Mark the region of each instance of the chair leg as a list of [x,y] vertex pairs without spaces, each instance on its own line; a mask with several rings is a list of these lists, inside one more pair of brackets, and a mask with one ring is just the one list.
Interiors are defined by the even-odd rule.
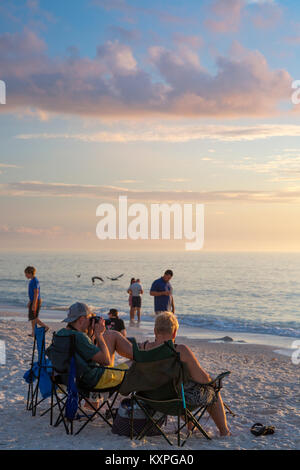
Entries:
[[223,402],[223,404],[225,408],[229,413],[231,415],[234,417],[237,415],[230,409],[230,408],[227,404]]
[[[211,438],[210,437],[202,427],[199,422],[195,419],[194,415],[188,410],[187,409],[187,414],[189,421],[193,421],[191,422],[195,425],[194,426],[192,429],[192,430],[196,427],[203,435],[205,437],[209,440],[211,440]],[[188,434],[188,435],[182,444],[181,448],[182,447],[183,447],[188,439],[192,433],[192,431],[191,430]]]
[[146,435],[148,431],[152,430],[155,426],[161,431],[161,429],[159,425],[161,421],[163,424],[164,417],[165,416],[158,418],[156,422],[153,418],[154,424],[152,423],[150,419],[148,419],[148,421],[140,433],[140,434],[137,435],[137,439],[140,440]]
[[32,394],[33,396],[33,384],[34,383],[30,382],[28,387],[27,402],[26,408],[29,412],[32,408],[32,404],[33,400]]
[[[119,392],[117,391],[115,394],[115,395],[111,403],[110,402],[110,406],[112,409],[116,401],[118,396],[119,396]],[[109,399],[105,401],[107,401],[107,403],[109,403]]]
[[53,407],[54,403],[54,392],[53,388],[55,387],[53,383],[52,385],[51,400],[50,407],[51,405],[50,418],[50,424],[52,427],[53,423],[53,411],[54,405]]
[[39,388],[38,390],[39,381],[38,381],[35,387],[33,395],[32,412],[32,416],[34,416],[36,415],[36,411],[38,396],[38,392]]
[[63,415],[66,404],[66,401],[63,406],[62,408],[60,402],[62,401],[58,398],[56,390],[55,391],[55,395],[57,403],[59,410],[59,415],[55,424],[54,423],[54,427],[56,427],[61,423],[59,422],[63,422],[65,429],[66,433],[69,434],[69,430],[67,425],[65,421],[64,414]]
[[30,381],[28,389],[27,404],[27,410],[32,410],[33,404],[33,376],[34,376],[33,372],[33,368],[35,353],[36,342],[36,338],[34,337],[33,347],[32,352],[31,362],[30,373]]
[[133,392],[131,395],[131,401],[130,420],[130,439],[133,440],[133,434],[134,428],[133,430],[134,420],[134,401]]
[[87,420],[80,428],[75,434],[76,435],[78,435],[84,428],[97,414],[111,427],[112,427],[112,425],[105,417],[102,413],[100,413],[101,408],[104,406],[105,402],[103,402],[99,408],[95,408],[95,406],[85,398],[86,402],[91,406],[94,411],[92,415],[90,416],[87,415],[82,409],[83,408],[79,408],[82,413],[85,414],[88,419]]

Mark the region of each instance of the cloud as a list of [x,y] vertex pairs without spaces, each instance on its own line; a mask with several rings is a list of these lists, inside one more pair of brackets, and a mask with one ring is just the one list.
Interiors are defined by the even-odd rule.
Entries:
[[187,35],[180,33],[174,33],[173,38],[174,42],[180,46],[184,45],[193,48],[198,48],[202,46],[203,44],[203,40],[201,36],[197,35]]
[[19,168],[21,167],[16,165],[10,164],[8,164],[0,163],[0,167],[5,168]]
[[255,7],[251,20],[256,28],[264,30],[273,28],[277,25],[280,20],[282,16],[282,12],[280,7],[274,1],[268,1],[264,0],[266,1],[253,2]]
[[40,2],[37,0],[27,0],[26,2],[26,6],[27,8],[30,12],[34,19],[36,17],[39,19],[36,21],[40,22],[41,19],[47,22],[51,23],[55,23],[57,22],[57,18],[50,12],[40,7]]
[[189,181],[190,181],[190,179],[184,178],[161,178],[161,181],[169,182],[174,183],[183,183]]
[[52,13],[40,7],[40,2],[37,0],[30,0],[19,2],[13,2],[9,0],[1,0],[0,5],[0,16],[9,20],[9,21],[19,25],[20,29],[24,23],[24,19],[26,16],[29,25],[37,29],[45,29],[48,24],[52,24],[57,22],[58,20]]
[[280,7],[275,1],[271,0],[212,0],[207,11],[208,18],[204,21],[205,26],[214,34],[234,33],[240,29],[242,20],[243,18],[248,24],[250,20],[255,28],[266,30],[267,29],[274,28],[282,17],[282,12]]
[[296,36],[288,36],[284,38],[284,41],[289,44],[293,45],[297,45],[296,46],[300,44],[300,36],[298,35]]
[[34,32],[26,30],[17,34],[6,33],[0,36],[0,66],[7,84],[8,92],[6,107],[0,107],[0,112],[27,110],[34,108],[44,119],[49,113],[73,115],[107,117],[133,117],[144,118],[148,116],[173,117],[203,116],[216,117],[229,117],[274,115],[282,99],[290,101],[291,76],[284,70],[271,70],[264,56],[257,51],[248,51],[236,43],[230,53],[230,57],[221,56],[216,59],[216,73],[212,74],[204,68],[194,47],[186,44],[172,51],[160,46],[150,47],[148,52],[150,61],[154,70],[153,74],[141,68],[130,46],[116,41],[109,41],[98,46],[94,58],[80,57],[78,52],[69,54],[65,59],[48,57],[46,45]]
[[3,170],[2,172],[1,168],[6,168],[4,169],[10,168],[8,169],[15,168],[21,168],[21,167],[16,165],[10,164],[8,164],[0,163],[0,174],[3,174]]
[[263,162],[250,161],[246,163],[231,165],[231,168],[244,170],[248,172],[252,171],[259,174],[264,174],[268,176],[269,181],[275,182],[290,181],[300,181],[300,150],[298,150],[298,155],[293,153],[281,155],[275,155],[267,161]]
[[127,184],[132,184],[141,183],[144,181],[132,179],[125,179],[117,181],[120,183]]
[[23,235],[36,236],[38,237],[42,235],[45,235],[52,238],[62,234],[62,228],[58,226],[54,226],[46,229],[40,228],[21,226],[14,227],[6,225],[0,225],[0,233],[13,234],[19,234]]
[[300,126],[296,125],[276,125],[268,124],[262,125],[248,126],[194,125],[187,125],[183,124],[179,126],[169,125],[152,125],[147,128],[143,126],[132,128],[125,130],[107,130],[100,132],[91,134],[87,133],[75,134],[62,133],[58,134],[43,133],[37,134],[20,134],[16,136],[17,139],[26,140],[46,140],[59,139],[80,141],[88,143],[118,143],[141,142],[162,142],[173,143],[188,142],[198,140],[209,140],[225,142],[234,142],[262,140],[279,137],[296,137],[300,136]]
[[124,16],[125,21],[127,21],[131,23],[136,21],[136,18],[140,15],[144,15],[152,17],[161,22],[170,23],[180,24],[188,22],[194,22],[194,19],[172,14],[169,11],[152,8],[145,8],[140,6],[136,6],[123,0],[93,0],[92,3],[93,5],[101,8],[107,11],[116,11],[122,13]]
[[206,27],[214,33],[221,33],[234,32],[238,30],[240,24],[241,14],[242,10],[245,5],[245,0],[213,0],[211,3],[208,14],[212,18],[208,18],[205,22]]
[[140,31],[139,31],[135,29],[129,30],[125,28],[120,26],[112,25],[109,29],[113,36],[118,38],[119,40],[127,42],[135,42],[139,40],[141,36]]
[[194,203],[238,202],[249,203],[300,203],[300,190],[288,191],[270,191],[248,190],[204,191],[178,190],[171,190],[166,191],[156,190],[149,191],[143,190],[130,189],[122,187],[56,183],[46,183],[38,181],[23,181],[23,182],[0,184],[0,195],[19,197],[40,197],[83,198],[96,199],[100,202],[104,200],[109,201],[113,200],[117,201],[120,195],[127,196],[129,200],[145,203],[156,203],[171,202]]

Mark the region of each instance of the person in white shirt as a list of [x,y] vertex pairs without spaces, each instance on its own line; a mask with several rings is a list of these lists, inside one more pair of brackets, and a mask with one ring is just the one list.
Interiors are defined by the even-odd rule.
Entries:
[[141,318],[141,312],[142,294],[144,293],[143,288],[141,284],[140,279],[136,279],[136,281],[132,284],[130,286],[127,293],[131,294],[132,298],[132,305],[130,311],[130,326],[134,325],[135,312],[137,311],[138,326],[140,324]]

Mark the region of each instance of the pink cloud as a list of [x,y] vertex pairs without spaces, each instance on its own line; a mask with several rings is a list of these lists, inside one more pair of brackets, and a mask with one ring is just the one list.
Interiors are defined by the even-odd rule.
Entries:
[[262,3],[258,3],[253,6],[253,10],[254,10],[252,14],[251,19],[255,27],[264,30],[274,28],[278,23],[282,17],[282,11],[278,4],[274,2],[264,2]]
[[202,46],[203,44],[203,40],[201,36],[197,35],[187,35],[179,33],[175,33],[173,36],[174,42],[178,44],[179,45],[183,45],[187,46],[191,48],[198,48]]
[[213,0],[213,1],[209,10],[209,14],[210,18],[205,21],[205,24],[210,31],[217,33],[233,32],[238,30],[240,23],[241,16],[242,10],[245,5],[245,0]]
[[124,0],[92,0],[92,4],[101,8],[108,11],[117,11],[123,14],[125,20],[131,23],[135,22],[138,15],[144,15],[155,18],[155,20],[167,23],[173,23],[177,24],[189,22],[194,22],[194,19],[175,15],[164,9],[146,8],[136,5],[136,6],[131,3]]
[[190,47],[187,43],[178,45],[177,49],[172,51],[160,46],[149,47],[149,59],[155,69],[155,77],[141,68],[130,47],[117,41],[109,41],[98,46],[95,58],[81,57],[76,49],[69,51],[69,56],[63,59],[51,58],[47,55],[46,45],[36,34],[25,29],[22,33],[10,34],[6,33],[0,36],[0,67],[4,72],[3,78],[7,84],[7,106],[1,107],[0,112],[16,110],[36,109],[40,116],[47,116],[47,113],[58,113],[75,115],[107,117],[181,116],[204,116],[227,117],[264,115],[274,113],[280,100],[285,99],[289,101],[291,78],[286,70],[272,70],[263,55],[257,51],[249,51],[235,44],[229,57],[219,57],[216,61],[217,72],[213,75],[202,66],[200,58],[194,46]]
[[38,228],[22,226],[13,227],[6,225],[1,225],[0,228],[0,233],[15,234],[27,235],[32,236],[39,236],[43,235],[51,238],[62,234],[62,230],[60,226],[55,226],[48,228]]
[[[0,194],[8,196],[21,197],[31,197],[84,198],[109,201],[117,201],[120,195],[126,195],[130,201],[139,201],[144,203],[159,202],[157,203],[178,201],[181,202],[196,202],[207,203],[228,202],[232,203],[236,202],[267,203],[299,203],[300,199],[300,189],[290,190],[267,191],[259,190],[243,190],[238,189],[214,191],[169,190],[151,190],[153,191],[130,189],[122,187],[56,183],[50,183],[23,181],[25,182],[0,184]],[[46,231],[50,229],[38,229],[25,227],[20,227],[16,229],[20,233],[27,233],[38,234],[38,230]],[[53,227],[49,230],[54,236],[60,232],[60,228]],[[2,231],[7,232],[7,228]]]

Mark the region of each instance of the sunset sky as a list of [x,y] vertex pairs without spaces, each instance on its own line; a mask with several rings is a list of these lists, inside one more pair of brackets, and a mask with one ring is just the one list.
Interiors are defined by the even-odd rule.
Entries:
[[6,82],[6,105],[0,105],[0,250],[43,249],[47,250],[156,249],[185,249],[182,242],[102,242],[96,238],[96,207],[103,202],[115,203],[120,195],[127,195],[130,203],[172,202],[205,204],[205,250],[259,250],[300,251],[300,105],[292,105],[292,82],[300,79],[300,5],[298,0],[151,0],[78,0],[74,2],[53,0],[0,0],[0,79]]

